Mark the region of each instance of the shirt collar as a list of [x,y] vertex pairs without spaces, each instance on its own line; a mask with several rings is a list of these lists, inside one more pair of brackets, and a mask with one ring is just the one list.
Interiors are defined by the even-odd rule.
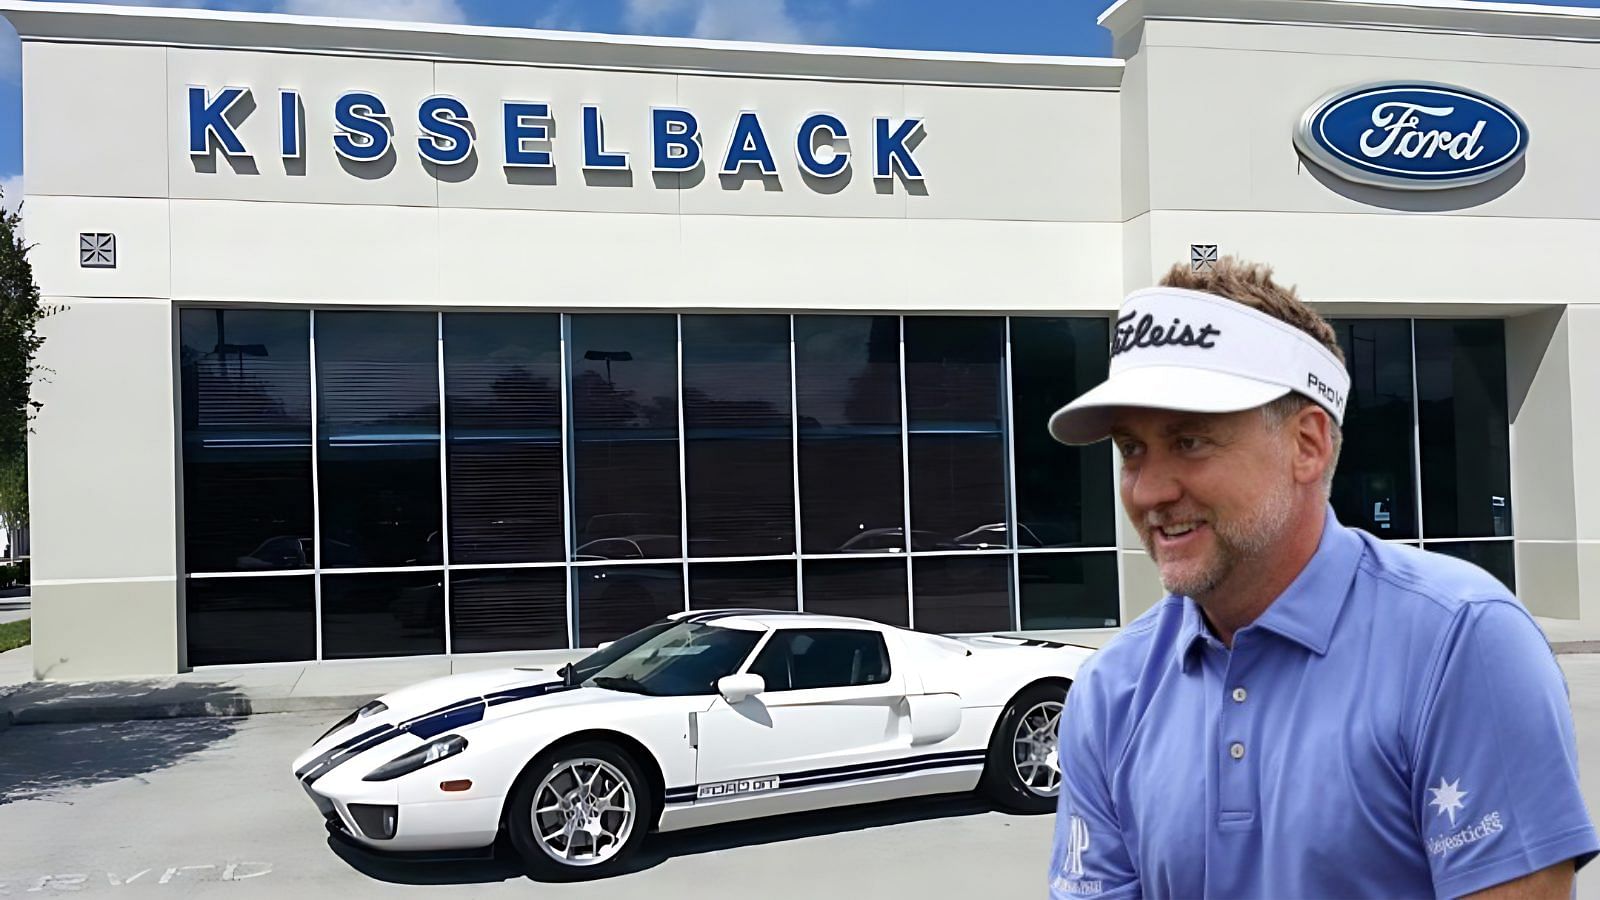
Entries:
[[[1299,644],[1319,655],[1325,655],[1363,551],[1362,541],[1356,533],[1340,525],[1330,505],[1326,510],[1323,531],[1316,552],[1289,587],[1252,623],[1244,629],[1261,628]],[[1195,644],[1213,639],[1196,602],[1184,596],[1181,600],[1184,608],[1176,645],[1182,666],[1186,669]]]

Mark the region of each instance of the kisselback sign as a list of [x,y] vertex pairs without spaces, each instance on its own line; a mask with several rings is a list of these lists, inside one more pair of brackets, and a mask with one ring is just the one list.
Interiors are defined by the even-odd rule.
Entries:
[[1521,160],[1528,146],[1528,127],[1510,107],[1485,95],[1459,87],[1429,82],[1385,82],[1344,89],[1324,97],[1305,112],[1294,133],[1295,144],[1305,156],[1345,180],[1383,187],[1410,190],[1442,189],[1482,183],[1501,175]]
[[[394,109],[373,91],[343,92],[326,115],[325,137],[309,137],[308,112],[298,91],[281,88],[269,107],[277,112],[278,145],[268,148],[246,146],[238,130],[260,105],[250,87],[189,85],[186,92],[188,152],[193,157],[208,157],[217,152],[230,157],[251,157],[265,150],[288,159],[304,158],[309,140],[329,140],[338,156],[355,163],[378,162],[395,153],[414,151],[422,160],[441,166],[457,166],[477,155],[493,155],[505,168],[552,168],[555,122],[549,102],[503,100],[488,114],[499,118],[503,138],[496,147],[481,147],[473,111],[457,97],[441,94],[425,97],[414,108]],[[583,104],[578,131],[585,171],[629,171],[636,165],[635,155],[640,153],[653,173],[688,173],[707,166],[726,176],[757,170],[762,175],[780,174],[779,157],[792,155],[794,167],[818,179],[838,178],[855,166],[851,125],[829,112],[815,112],[797,122],[769,123],[757,111],[740,111],[727,138],[708,148],[695,112],[679,107],[652,107],[632,114],[648,116],[648,147],[618,147],[606,139],[606,111],[598,105]],[[923,134],[923,118],[876,117],[860,125],[865,140],[854,145],[868,148],[873,179],[921,181],[924,173],[914,154]],[[392,122],[400,116],[414,119],[415,140],[401,137]]]

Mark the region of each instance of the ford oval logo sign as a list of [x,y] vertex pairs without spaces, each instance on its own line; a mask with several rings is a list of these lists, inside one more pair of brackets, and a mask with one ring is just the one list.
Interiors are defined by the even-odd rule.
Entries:
[[1400,189],[1440,189],[1480,183],[1494,178],[1521,158],[1529,142],[1526,125],[1512,110],[1490,98],[1458,87],[1422,82],[1386,83],[1344,89],[1323,99],[1305,113],[1295,133],[1295,142],[1304,155],[1349,181]]

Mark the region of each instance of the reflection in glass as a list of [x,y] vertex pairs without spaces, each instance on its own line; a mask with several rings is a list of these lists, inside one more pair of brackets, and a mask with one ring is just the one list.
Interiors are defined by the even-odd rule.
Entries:
[[320,312],[315,315],[322,568],[427,565],[442,563],[437,316],[432,313],[392,312]]
[[797,610],[796,567],[792,560],[724,563],[696,563],[689,566],[690,609],[755,608],[781,610]]
[[187,641],[187,661],[190,666],[224,665],[315,660],[316,656],[316,620],[313,575],[250,578],[188,579],[184,585]]
[[1416,538],[1411,323],[1406,319],[1384,320],[1333,320],[1332,324],[1352,378],[1343,431],[1344,439],[1330,499],[1341,523],[1367,531],[1383,539]]
[[1000,318],[939,317],[906,317],[905,322],[906,385],[913,549],[997,549],[983,530],[1006,523],[1005,447],[1002,429],[1004,320]]
[[629,565],[576,567],[572,569],[577,607],[579,646],[592,647],[600,643],[614,640],[676,612],[683,611],[683,573],[680,564],[668,565]]
[[700,557],[792,554],[794,550],[793,461],[790,367],[790,324],[787,316],[686,315],[682,318],[685,449],[690,555]]
[[1028,630],[1113,627],[1119,624],[1119,596],[1116,551],[1094,553],[1026,554],[1019,556],[1020,579],[1021,629]]
[[1419,401],[1424,538],[1511,536],[1513,531],[1510,497],[1509,443],[1504,325],[1501,320],[1416,320],[1415,327],[1417,385]]
[[570,342],[576,559],[676,558],[682,555],[679,487],[677,336],[675,315],[616,315],[595,314],[570,316]]
[[567,602],[567,572],[563,566],[489,570],[471,569],[450,571],[450,622],[453,653],[557,649],[568,647]]
[[446,401],[450,563],[557,562],[565,558],[563,463],[561,441],[561,377],[560,316],[555,314],[450,313],[443,316]]
[[918,631],[951,634],[1003,631],[1013,628],[1011,606],[1011,557],[943,556],[913,558],[914,620]]
[[325,659],[339,659],[436,654],[445,652],[443,572],[430,572],[321,575],[322,624]]
[[803,560],[804,607],[807,612],[864,618],[903,627],[908,624],[906,561],[902,559],[818,560]]
[[1512,592],[1516,591],[1514,542],[1509,540],[1500,541],[1430,542],[1425,543],[1426,550],[1451,556],[1474,564],[1488,572],[1500,581]]
[[[1012,363],[1012,423],[1019,530],[1017,545],[1023,548],[1109,546],[1115,544],[1115,505],[1113,501],[1113,468],[1109,440],[1082,447],[1066,447],[1053,440],[1047,432],[1047,421],[1055,411],[1104,379],[1109,365],[1109,326],[1105,319],[1016,317],[1010,319]],[[1006,540],[1003,524],[994,540]]]
[[900,400],[900,320],[893,316],[795,316],[794,321],[802,531],[802,548],[807,553],[903,551],[905,543]]
[[312,568],[312,510],[309,315],[302,311],[215,310],[187,309],[180,311],[184,538],[186,572],[223,572]]

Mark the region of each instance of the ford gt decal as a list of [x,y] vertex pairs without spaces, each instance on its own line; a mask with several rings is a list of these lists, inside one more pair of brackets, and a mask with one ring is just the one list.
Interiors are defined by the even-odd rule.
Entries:
[[759,792],[781,791],[873,779],[940,769],[983,765],[987,754],[984,750],[946,752],[867,763],[810,770],[787,774],[672,788],[665,790],[666,804],[682,804],[710,800],[721,800]]

